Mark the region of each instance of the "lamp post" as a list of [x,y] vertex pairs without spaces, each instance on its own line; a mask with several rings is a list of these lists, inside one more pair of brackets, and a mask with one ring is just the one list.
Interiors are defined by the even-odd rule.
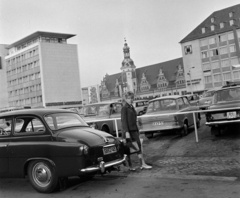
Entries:
[[187,73],[189,75],[190,79],[191,93],[192,95],[193,93],[193,89],[192,82],[191,73],[191,69],[195,68],[196,67],[192,67],[188,70],[190,71]]

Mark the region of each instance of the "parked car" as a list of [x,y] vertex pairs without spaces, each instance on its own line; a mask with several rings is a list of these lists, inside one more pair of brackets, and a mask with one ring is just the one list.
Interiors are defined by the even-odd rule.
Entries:
[[[120,118],[121,114],[122,104],[121,102],[99,102],[101,103],[96,103],[87,105],[83,107],[83,110],[84,120],[92,127],[111,134],[111,135],[116,136],[116,132],[115,121],[113,120],[108,120],[106,119],[113,118]],[[121,135],[121,121],[120,119],[116,121],[118,122],[117,123],[119,135]]]
[[[138,122],[139,128],[140,133],[144,133],[147,138],[152,138],[154,133],[162,132],[164,131],[175,130],[179,134],[184,135],[188,135],[188,128],[193,125],[194,125],[193,114],[191,111],[198,110],[198,106],[192,106],[189,102],[186,96],[175,95],[173,96],[165,96],[151,100],[149,102],[146,114],[145,114],[138,118]],[[200,127],[200,114],[196,112],[196,121],[197,127]],[[171,115],[171,113],[179,113],[185,112],[183,114],[175,115]],[[152,117],[146,117],[150,115],[157,115]],[[165,115],[160,116],[164,113]]]
[[188,98],[188,102],[189,101],[191,105],[198,106],[199,104],[199,99],[200,99],[198,95],[196,94],[186,94],[188,95],[184,95]]
[[148,100],[135,100],[134,102],[133,100],[133,105],[136,111],[138,116],[140,116],[146,113],[146,111],[148,104]]
[[215,92],[217,89],[213,89],[209,90],[205,92],[204,92],[203,96],[199,99],[199,107],[201,110],[205,110],[208,109],[212,102],[213,96]]
[[72,176],[88,176],[94,174],[100,173],[104,174],[106,171],[110,171],[116,166],[124,163],[126,157],[123,152],[123,143],[109,134],[89,127],[79,114],[68,110],[38,109],[31,109],[27,110],[22,110],[0,114],[0,177],[22,178],[27,176],[34,189],[42,193],[51,193],[62,181],[66,181],[66,178]]
[[240,122],[240,109],[238,109],[240,106],[240,86],[229,85],[231,86],[226,86],[222,88],[214,93],[213,102],[209,109],[212,112],[207,112],[206,115],[206,125],[210,127],[211,127],[211,134],[214,135],[220,135],[223,130],[227,127],[231,125],[236,124]]

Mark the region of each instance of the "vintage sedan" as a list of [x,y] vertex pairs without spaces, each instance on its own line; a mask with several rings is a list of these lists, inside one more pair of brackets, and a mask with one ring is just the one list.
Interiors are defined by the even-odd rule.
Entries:
[[89,127],[79,114],[65,110],[33,109],[29,110],[22,110],[5,113],[0,114],[0,177],[17,178],[22,178],[27,176],[34,189],[42,193],[49,193],[56,189],[67,177],[74,176],[87,176],[99,173],[103,174],[110,171],[125,162],[125,156],[123,152],[123,143],[109,134]]
[[199,104],[199,96],[196,94],[188,94],[184,96],[187,96],[188,100],[189,101],[191,105],[196,106],[200,105]]
[[209,108],[209,112],[206,113],[206,125],[210,127],[211,127],[211,134],[216,136],[221,135],[222,132],[226,127],[240,123],[240,86],[237,86],[231,85],[222,88],[214,93],[213,99],[213,103]]
[[[189,102],[186,96],[175,95],[173,96],[166,96],[159,98],[154,99],[149,101],[149,103],[146,114],[145,114],[138,118],[138,124],[140,133],[144,133],[147,138],[152,138],[154,133],[165,132],[171,130],[175,130],[177,134],[183,135],[187,135],[189,127],[194,125],[194,120],[192,111],[196,110],[195,111],[199,110],[197,106],[192,106]],[[196,124],[198,128],[200,125],[200,114],[195,112],[196,120]],[[182,113],[184,114],[173,115],[173,113]],[[155,114],[157,116],[151,116]]]
[[[120,118],[121,116],[122,103],[120,102],[116,102],[110,101],[112,102],[103,102],[91,104],[87,105],[83,107],[83,119],[92,127],[111,134],[111,135],[116,136],[116,131],[115,122],[114,120],[110,120],[108,119],[114,118]],[[118,132],[120,136],[121,134],[121,121],[122,120],[118,119],[117,122]]]

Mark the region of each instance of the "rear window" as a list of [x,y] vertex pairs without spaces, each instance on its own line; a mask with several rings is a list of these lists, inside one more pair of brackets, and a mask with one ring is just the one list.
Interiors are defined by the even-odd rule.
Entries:
[[232,89],[227,89],[215,92],[214,101],[216,103],[222,102],[233,101],[240,100],[240,88],[230,88]]
[[160,100],[154,101],[149,103],[147,111],[147,113],[154,112],[164,111],[171,110],[175,110],[177,109],[176,100],[174,99],[163,99],[165,100]]

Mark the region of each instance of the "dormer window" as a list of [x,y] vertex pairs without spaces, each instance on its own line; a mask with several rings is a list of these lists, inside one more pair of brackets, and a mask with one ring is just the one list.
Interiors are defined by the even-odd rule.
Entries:
[[224,22],[220,23],[220,28],[224,28],[224,23],[222,23]]
[[229,21],[230,25],[230,26],[234,25],[234,20],[233,19]]
[[202,28],[202,33],[204,34],[206,32],[206,28]]
[[229,17],[233,17],[233,12],[230,12],[229,15]]
[[211,18],[211,23],[214,23],[215,19],[214,21],[214,17]]
[[215,30],[215,26],[213,25],[211,25],[211,31],[214,31]]

